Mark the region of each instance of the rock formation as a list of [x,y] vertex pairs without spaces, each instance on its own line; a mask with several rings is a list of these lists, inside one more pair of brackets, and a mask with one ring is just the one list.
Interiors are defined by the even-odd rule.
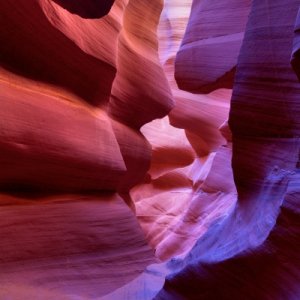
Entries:
[[245,28],[248,17],[251,0],[194,0],[186,32],[179,50],[176,56],[175,78],[180,88],[195,93],[207,93],[219,88],[232,88],[233,80],[237,59],[243,38]]
[[[85,19],[48,0],[32,0],[20,2],[8,1],[1,4],[1,39],[4,43],[1,48],[2,68],[3,114],[1,128],[3,158],[11,167],[6,172],[2,168],[1,186],[20,185],[27,187],[70,191],[79,190],[127,190],[143,176],[148,168],[150,159],[150,146],[137,130],[141,125],[154,119],[165,115],[172,107],[172,97],[164,74],[158,62],[157,43],[154,32],[162,3],[158,0],[148,7],[149,17],[145,18],[145,28],[142,32],[134,31],[136,22],[142,21],[130,16],[133,14],[142,16],[141,12],[145,7],[144,1],[116,1],[109,14],[101,19]],[[145,65],[145,69],[136,67],[137,80],[131,77],[129,65],[132,61]],[[161,88],[154,89],[156,80],[161,83]],[[86,2],[87,8],[90,2]]]
[[300,276],[299,254],[296,249],[300,247],[299,238],[299,170],[296,165],[299,158],[299,105],[297,104],[299,96],[299,83],[289,64],[289,59],[292,51],[293,29],[300,1],[290,1],[283,3],[279,1],[267,2],[253,1],[244,39],[237,66],[237,72],[234,84],[229,123],[233,134],[233,157],[232,164],[238,195],[237,204],[228,216],[224,216],[212,226],[183,260],[170,264],[174,271],[167,279],[163,289],[155,299],[298,299],[300,292],[298,283]]
[[[12,196],[1,194],[1,221],[0,280],[1,284],[0,299],[92,299],[97,298],[123,285],[134,278],[145,269],[148,264],[155,262],[152,249],[148,246],[133,214],[120,197],[113,195],[60,195],[28,197]],[[119,274],[115,276],[117,269]]]
[[[66,299],[99,297],[126,283],[143,271],[148,264],[155,261],[154,252],[148,245],[132,211],[127,206],[133,207],[127,191],[143,178],[150,164],[151,146],[140,132],[139,127],[143,124],[168,113],[173,104],[170,90],[158,59],[155,29],[162,5],[162,1],[153,1],[151,5],[143,1],[116,1],[110,9],[111,1],[103,1],[101,7],[94,1],[83,1],[75,3],[68,1],[31,0],[27,1],[6,1],[0,4],[1,42],[1,96],[0,141],[1,165],[0,177],[2,217],[1,234],[1,299],[11,298],[16,299]],[[135,73],[140,83],[135,87],[129,70],[133,61],[139,65],[144,63],[146,68],[137,68]],[[143,10],[148,10],[149,15],[144,19],[145,25],[142,31],[136,30],[136,22],[140,24]],[[92,5],[97,5],[96,15],[89,15]],[[157,85],[158,80],[163,88],[151,92]],[[123,274],[113,280],[116,270]],[[138,123],[131,114],[140,116]],[[153,110],[148,112],[152,104]]]
[[0,167],[0,286],[0,299],[31,299],[172,300],[195,299],[298,300],[300,293],[300,224],[299,119],[300,111],[299,14],[300,0],[273,1],[201,0],[152,0],[77,0],[8,0],[0,2]]

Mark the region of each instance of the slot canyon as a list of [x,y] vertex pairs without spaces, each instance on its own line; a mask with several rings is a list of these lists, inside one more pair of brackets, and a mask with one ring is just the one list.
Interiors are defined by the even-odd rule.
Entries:
[[300,0],[0,0],[0,300],[300,300]]

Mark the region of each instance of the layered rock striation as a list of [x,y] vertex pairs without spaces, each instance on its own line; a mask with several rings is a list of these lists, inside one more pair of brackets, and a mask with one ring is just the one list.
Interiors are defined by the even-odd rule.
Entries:
[[183,260],[169,263],[174,272],[167,279],[163,289],[154,299],[297,299],[299,295],[299,257],[297,249],[299,244],[299,164],[299,117],[299,83],[289,63],[293,45],[293,29],[299,1],[282,2],[278,1],[269,2],[253,1],[243,43],[239,57],[233,91],[229,122],[233,137],[233,156],[232,163],[234,178],[238,194],[238,202],[229,215],[221,217],[206,233]]
[[[162,3],[158,0],[148,7],[143,1],[116,1],[106,16],[94,19],[81,17],[80,14],[74,14],[67,1],[62,3],[45,0],[38,1],[30,0],[21,2],[7,1],[1,4],[1,67],[1,76],[3,112],[1,128],[1,150],[6,163],[11,167],[6,170],[2,169],[0,185],[4,188],[18,185],[23,187],[70,191],[79,190],[121,190],[125,192],[143,177],[149,165],[150,159],[150,146],[138,130],[141,125],[167,113],[172,108],[172,97],[156,53],[157,43],[154,32]],[[148,17],[143,19],[145,24],[142,31],[137,31],[136,24],[141,22],[141,18],[135,19],[145,8],[149,9]],[[92,1],[76,6],[89,10]],[[134,67],[138,84],[129,71]],[[103,3],[102,13],[107,13],[106,7],[110,2]],[[161,86],[156,87],[156,79],[160,82]],[[137,68],[142,64],[146,64],[144,68]],[[132,61],[138,64],[135,68]]]
[[194,0],[192,6],[188,25],[179,50],[176,55],[175,68],[175,77],[178,85],[181,89],[196,93],[208,93],[218,88],[232,88],[237,59],[243,39],[245,28],[248,18],[249,11],[251,0],[216,0],[212,1],[208,0]]
[[0,167],[0,269],[1,299],[100,299],[104,300],[197,299],[295,300],[299,298],[300,266],[299,248],[300,242],[299,104],[299,0],[273,1],[246,0],[198,1],[95,0],[79,1],[55,0],[9,0],[0,2]]
[[[65,1],[31,0],[27,1],[7,1],[0,4],[1,43],[0,96],[1,107],[0,136],[1,169],[0,173],[1,231],[1,265],[0,280],[2,288],[0,298],[26,299],[30,298],[53,299],[96,298],[108,293],[132,280],[155,260],[153,249],[149,247],[132,211],[133,207],[128,192],[131,187],[143,179],[150,164],[151,146],[138,129],[141,125],[166,114],[173,106],[172,96],[158,58],[155,30],[162,5],[161,1],[109,1]],[[137,26],[142,20],[145,24],[141,32]],[[133,69],[138,81],[137,85],[131,76]],[[141,12],[148,10],[148,16],[142,16]],[[116,278],[115,272],[123,273]],[[157,78],[162,86],[156,85]]]

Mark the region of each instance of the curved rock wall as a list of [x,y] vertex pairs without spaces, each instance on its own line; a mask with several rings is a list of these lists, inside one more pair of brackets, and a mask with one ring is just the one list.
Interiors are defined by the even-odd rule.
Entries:
[[243,38],[251,1],[247,0],[194,0],[192,7],[188,25],[179,50],[176,56],[175,67],[175,77],[178,85],[181,89],[196,93],[208,93],[218,88],[232,88],[237,59]]
[[[1,121],[1,150],[4,163],[9,166],[8,170],[2,168],[0,185],[4,188],[34,188],[71,191],[78,190],[119,190],[125,192],[143,177],[149,166],[150,158],[150,146],[137,129],[141,125],[165,114],[172,108],[172,97],[162,69],[159,64],[156,50],[157,44],[155,29],[160,13],[161,1],[154,1],[149,7],[145,1],[116,1],[108,15],[98,19],[84,18],[65,9],[64,1],[61,5],[49,0],[31,0],[18,2],[10,1],[1,4],[1,66],[2,101],[3,105]],[[143,19],[144,27],[141,32],[136,24],[140,24]],[[131,75],[131,68],[136,70],[136,81]],[[89,9],[90,1],[79,7]],[[149,10],[148,16],[141,14],[145,9]],[[162,85],[157,87],[155,79]],[[133,67],[132,62],[138,63]],[[103,7],[103,14],[107,12]]]
[[184,24],[187,24],[192,1],[166,1],[162,12],[158,30],[159,42],[159,54],[173,94],[175,105],[168,117],[161,120],[156,120],[143,126],[141,130],[152,146],[152,157],[150,169],[143,183],[134,187],[130,193],[136,208],[136,214],[150,244],[156,251],[156,256],[162,260],[166,260],[176,255],[185,255],[193,247],[197,240],[216,219],[227,212],[236,201],[236,194],[230,165],[231,155],[230,146],[222,135],[220,127],[226,120],[228,116],[231,91],[223,89],[207,95],[197,95],[179,90],[174,79],[174,60],[184,34]]
[[299,255],[297,249],[299,242],[299,184],[299,170],[297,164],[299,157],[299,107],[298,102],[300,85],[289,63],[293,41],[293,28],[300,1],[275,1],[269,2],[253,1],[244,39],[237,66],[237,72],[234,84],[229,123],[233,134],[233,157],[232,164],[235,182],[238,192],[238,202],[229,215],[222,216],[206,233],[183,260],[169,263],[172,274],[168,276],[163,289],[154,299],[297,299],[300,291],[298,283],[300,274]]
[[[147,265],[155,261],[154,252],[148,245],[132,211],[127,207],[133,205],[127,191],[143,178],[150,165],[151,146],[138,129],[141,125],[168,113],[173,104],[171,94],[163,71],[158,61],[156,36],[155,32],[162,5],[162,1],[114,1],[104,1],[91,16],[91,8],[98,1],[83,1],[79,2],[40,0],[6,1],[0,3],[0,38],[1,42],[0,97],[1,108],[0,125],[0,169],[1,240],[0,267],[1,299],[13,298],[72,299],[76,298],[89,299],[102,296],[127,283],[143,271]],[[135,71],[137,81],[132,81],[130,69]],[[125,103],[125,107],[115,103],[116,98]],[[138,25],[142,19],[144,23],[142,32]],[[161,86],[154,83],[158,78]],[[147,17],[142,11],[148,11]],[[116,271],[121,274],[116,278]]]
[[300,0],[247,1],[226,0],[218,1],[118,0],[114,1],[22,0],[16,1],[8,0],[0,2],[0,106],[0,202],[1,210],[0,273],[0,299],[100,299],[104,300],[203,299],[296,300],[299,296],[300,267],[299,154],[299,81],[292,69],[299,75],[299,31],[297,12]]

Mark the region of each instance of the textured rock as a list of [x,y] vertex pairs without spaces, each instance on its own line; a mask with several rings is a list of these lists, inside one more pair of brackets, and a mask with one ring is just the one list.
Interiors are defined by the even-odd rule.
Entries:
[[299,246],[299,171],[297,167],[300,146],[298,137],[299,125],[299,107],[297,103],[299,96],[299,83],[289,64],[292,49],[293,27],[300,1],[275,1],[269,2],[253,1],[252,8],[237,68],[237,72],[233,92],[231,111],[229,122],[233,133],[233,158],[232,163],[238,195],[237,204],[229,214],[221,217],[196,244],[189,254],[181,261],[170,262],[169,266],[173,273],[167,278],[164,288],[154,299],[298,299],[300,291],[298,283],[300,276],[299,254],[297,250]]
[[172,95],[169,86],[158,59],[157,46],[156,29],[163,3],[159,0],[149,2],[142,0],[131,0],[127,5],[124,16],[124,26],[120,34],[118,50],[118,58],[117,62],[118,68],[112,91],[109,108],[110,115],[115,119],[135,128],[138,128],[156,118],[163,117],[169,112],[173,105]]
[[236,201],[236,197],[230,165],[231,149],[222,135],[219,128],[227,120],[231,90],[219,90],[209,95],[197,95],[179,90],[174,79],[174,58],[184,33],[184,26],[187,22],[191,1],[178,2],[174,1],[166,1],[158,29],[160,40],[159,50],[160,58],[171,87],[175,102],[175,106],[169,115],[169,119],[157,120],[143,126],[141,130],[152,145],[153,153],[149,172],[143,183],[134,187],[130,193],[136,207],[136,214],[149,242],[156,250],[156,256],[163,260],[168,259],[175,255],[185,255],[193,246],[199,237],[205,233],[206,229],[219,216],[226,213]]
[[[22,0],[17,3],[13,1],[6,1],[1,4],[1,39],[3,43],[1,50],[1,65],[5,69],[28,79],[32,79],[47,84],[47,88],[43,87],[43,92],[46,89],[61,95],[64,90],[71,91],[90,104],[102,104],[108,102],[112,84],[116,72],[115,59],[117,38],[119,26],[112,27],[109,23],[118,25],[117,20],[110,16],[105,17],[102,19],[86,20],[70,13],[52,1]],[[111,42],[106,41],[104,34],[104,26],[110,26]],[[116,8],[112,10],[112,14],[118,7],[116,2]],[[74,26],[80,28],[74,32]],[[102,28],[98,31],[95,26]],[[85,39],[86,35],[91,37]]]
[[172,87],[174,87],[173,83],[174,79],[174,62],[176,54],[179,49],[188,22],[191,9],[192,0],[165,0],[158,27],[159,49],[159,54],[161,62],[163,65],[169,81]]
[[[281,208],[281,212],[277,219],[276,225],[263,243],[256,247],[250,248],[233,257],[218,262],[210,261],[204,261],[200,263],[195,262],[178,275],[169,279],[165,286],[165,290],[160,293],[155,299],[230,299],[234,298],[253,299],[298,299],[299,293],[299,253],[297,250],[300,244],[299,237],[300,220],[299,209],[299,188],[297,183],[300,179],[298,175],[290,190],[293,200],[285,201]],[[218,230],[208,233],[211,235],[218,234]],[[286,195],[291,198],[289,194]]]
[[0,82],[1,87],[0,138],[1,157],[0,162],[2,167],[0,171],[0,184],[1,188],[15,189],[19,188],[65,190],[85,190],[116,189],[121,179],[127,171],[108,117],[100,110],[96,113],[89,109],[55,97],[11,85],[6,82]]
[[0,278],[1,289],[0,294],[0,299],[51,299],[59,297],[55,299],[94,299],[110,292],[130,281],[140,274],[148,264],[155,261],[153,251],[148,247],[141,230],[133,214],[124,202],[117,195],[66,195],[26,197],[0,194],[1,216]]
[[221,133],[219,128],[226,120],[228,116],[231,91],[226,89],[215,91],[208,95],[196,95],[185,91],[179,90],[174,78],[174,70],[175,56],[179,49],[189,17],[192,1],[165,1],[165,6],[162,13],[158,29],[158,35],[160,40],[159,55],[171,87],[175,102],[175,106],[169,115],[171,125],[175,127],[185,129],[187,137],[199,156],[203,157],[207,155],[212,151],[216,151],[222,144],[227,144]]
[[[150,164],[150,145],[136,128],[153,119],[164,115],[172,108],[172,97],[164,74],[158,62],[157,45],[155,31],[162,3],[156,0],[148,7],[146,1],[115,1],[108,15],[97,19],[82,18],[81,13],[73,11],[69,4],[86,12],[98,1],[90,1],[85,3],[62,1],[30,0],[17,2],[9,1],[1,4],[1,38],[4,42],[1,48],[1,80],[4,87],[2,98],[6,108],[2,110],[3,115],[1,127],[3,140],[0,152],[6,164],[11,166],[7,172],[2,169],[0,187],[12,189],[17,187],[64,190],[119,190],[125,193],[135,184],[143,178]],[[141,12],[149,8],[148,16],[143,16],[143,31],[138,30],[136,24],[141,21]],[[111,6],[112,2],[104,1],[98,8],[104,15],[108,12],[105,7]],[[146,63],[146,69],[133,66],[131,62]],[[133,79],[131,70],[135,70],[138,83]],[[156,79],[162,84],[157,86]],[[111,118],[117,119],[111,123]]]
[[119,181],[118,191],[126,193],[128,192],[128,190],[141,181],[144,177],[150,166],[151,154],[151,147],[149,143],[141,133],[123,124],[116,121],[112,120],[112,127],[114,131],[127,171],[120,182]]
[[207,93],[219,88],[231,88],[233,83],[234,74],[238,55],[243,38],[251,1],[247,0],[239,1],[241,0],[194,0],[192,6],[191,13],[185,35],[176,57],[175,68],[175,77],[178,85],[181,89],[196,93]]
[[191,144],[199,156],[202,157],[207,155],[211,152],[215,151],[222,145],[226,144],[226,140],[219,129],[228,117],[230,102],[231,90],[227,89],[221,89],[207,95],[197,95],[175,90],[174,93],[176,101],[176,105],[169,115],[171,124],[176,127],[183,128],[185,129],[188,138]]
[[299,54],[300,46],[300,36],[299,32],[300,28],[300,10],[299,8],[294,30],[295,32],[294,39],[292,56],[291,61],[293,67],[298,77],[299,80],[300,78],[300,67],[299,58],[300,52]]
[[[298,300],[300,292],[299,189],[299,82],[289,62],[299,76],[298,20],[296,15],[300,0],[246,1],[226,0],[219,1],[119,0],[113,1],[25,0],[16,1],[8,0],[0,4],[1,67],[0,72],[0,233],[0,299],[92,299],[115,300],[184,299],[227,299]],[[174,78],[174,67],[179,88]]]
[[164,261],[176,255],[183,256],[192,248],[199,237],[204,234],[209,226],[222,215],[227,213],[236,202],[236,193],[230,164],[231,156],[231,150],[230,145],[218,148],[216,152],[211,152],[208,156],[198,157],[187,138],[183,129],[174,128],[169,124],[168,119],[154,121],[142,127],[142,131],[153,147],[151,166],[143,183],[135,186],[130,192],[132,199],[135,203],[137,217],[151,246],[156,249],[156,256]]
[[[231,105],[230,120],[230,127],[235,135],[261,136],[272,137],[291,137],[299,135],[299,105],[296,105],[299,97],[299,84],[297,78],[291,69],[289,61],[292,52],[293,32],[299,1],[290,1],[287,3],[282,3],[278,1],[268,5],[255,1],[251,13],[245,38],[239,60],[239,74],[236,81]],[[271,18],[278,18],[275,25]],[[285,15],[280,14],[284,8]]]
[[[151,263],[155,262],[154,253],[147,243],[137,221],[128,205],[134,208],[127,190],[143,179],[150,164],[151,146],[137,128],[143,124],[167,113],[173,105],[171,93],[158,59],[155,30],[162,5],[162,1],[116,1],[109,12],[104,5],[91,13],[89,5],[96,1],[77,2],[38,0],[17,2],[9,1],[0,4],[0,34],[3,45],[0,51],[1,58],[0,81],[1,86],[0,147],[0,189],[12,192],[28,191],[26,197],[1,194],[1,224],[0,277],[1,287],[0,298],[27,299],[93,299],[114,291],[136,277]],[[108,190],[118,190],[123,199],[115,194],[103,194]],[[142,15],[144,24],[141,32],[138,26]],[[125,104],[122,108],[114,102],[116,98]],[[138,84],[132,80],[133,71],[137,74]],[[79,194],[75,195],[59,194],[66,191]],[[57,195],[46,196],[50,189]],[[149,10],[147,17],[140,12]],[[145,61],[147,68],[139,68]],[[105,5],[113,2],[101,1]],[[91,195],[96,189],[99,194]]]

